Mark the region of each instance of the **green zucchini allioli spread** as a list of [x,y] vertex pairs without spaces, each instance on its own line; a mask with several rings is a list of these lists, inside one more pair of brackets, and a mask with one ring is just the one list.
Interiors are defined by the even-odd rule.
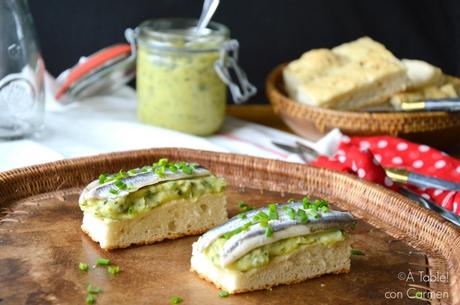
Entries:
[[81,209],[92,214],[97,217],[102,218],[107,218],[116,220],[121,219],[130,219],[141,213],[147,212],[164,203],[174,200],[185,199],[195,201],[205,194],[216,194],[224,191],[226,184],[224,179],[210,174],[210,176],[183,179],[164,182],[144,187],[124,197],[118,197],[103,199],[90,199],[85,201],[80,204]]
[[[273,243],[262,246],[251,251],[237,260],[226,268],[244,272],[254,268],[259,268],[269,263],[271,259],[278,256],[287,255],[297,250],[302,247],[307,247],[320,244],[328,246],[331,246],[338,242],[342,241],[346,239],[345,233],[337,229],[334,229],[307,235],[291,237],[277,241]],[[223,238],[219,238],[212,243],[205,251],[205,253],[215,266],[220,267],[220,254],[224,246],[228,239]]]

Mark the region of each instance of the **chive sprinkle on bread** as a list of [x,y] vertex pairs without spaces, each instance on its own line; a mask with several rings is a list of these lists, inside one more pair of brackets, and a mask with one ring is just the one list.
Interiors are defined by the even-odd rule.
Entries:
[[162,159],[152,165],[120,172],[112,175],[102,175],[96,180],[90,183],[81,193],[79,201],[80,207],[83,211],[83,222],[81,228],[86,233],[104,249],[124,248],[133,245],[148,244],[167,239],[172,239],[187,235],[199,234],[227,220],[225,188],[225,180],[212,174],[206,169],[197,164],[182,162],[172,163],[166,159]]
[[301,201],[292,201],[284,205],[271,204],[266,208],[254,210],[235,216],[226,223],[211,230],[201,236],[193,245],[191,264],[191,271],[196,272],[198,276],[231,293],[238,293],[262,289],[266,289],[283,284],[290,284],[299,282],[326,274],[336,274],[349,272],[351,251],[350,240],[344,229],[354,226],[355,221],[351,214],[330,210],[327,202],[323,200],[316,200],[312,202],[305,198]]

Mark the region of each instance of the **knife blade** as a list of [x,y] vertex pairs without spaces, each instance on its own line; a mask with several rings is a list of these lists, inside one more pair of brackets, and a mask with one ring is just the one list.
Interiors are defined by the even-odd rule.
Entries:
[[423,197],[411,190],[404,188],[400,188],[399,192],[403,195],[412,200],[416,202],[420,205],[437,213],[442,217],[447,220],[460,227],[460,217],[454,213],[436,204],[430,200]]
[[419,187],[430,188],[434,188],[443,190],[460,191],[460,183],[453,182],[433,177],[415,173],[408,171],[404,169],[396,168],[385,168],[386,175],[391,179],[396,182],[406,184],[410,184]]

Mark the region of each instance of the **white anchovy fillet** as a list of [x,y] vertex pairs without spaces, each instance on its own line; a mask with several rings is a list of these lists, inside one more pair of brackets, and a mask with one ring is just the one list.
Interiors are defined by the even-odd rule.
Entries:
[[[125,190],[121,190],[115,185],[116,181],[112,181],[101,184],[100,185],[99,180],[92,181],[83,191],[80,196],[79,201],[81,203],[90,199],[99,199],[118,198],[126,196],[131,193],[135,192],[144,187],[154,185],[162,182],[207,176],[211,174],[205,167],[196,167],[191,174],[187,174],[179,170],[174,173],[167,169],[162,177],[151,171],[142,173],[141,169],[136,169],[137,173],[124,178],[120,179],[124,184],[128,186]],[[112,194],[109,190],[116,190],[117,194]]]
[[[246,231],[236,234],[226,241],[220,255],[220,261],[222,268],[227,266],[251,251],[257,248],[267,244],[273,243],[279,240],[292,237],[306,235],[334,228],[341,229],[357,223],[350,213],[335,211],[330,211],[326,213],[320,213],[320,218],[309,217],[308,223],[303,224],[299,219],[291,219],[279,205],[278,208],[279,220],[270,220],[269,223],[273,230],[273,234],[270,238],[265,235],[265,228],[258,224],[253,225]],[[247,214],[247,219],[243,220],[237,217],[234,217],[226,223],[209,231],[200,237],[195,246],[196,250],[202,252],[213,242],[226,233],[240,227],[249,221],[255,215],[260,211],[268,212],[267,208],[254,210]],[[303,207],[301,202],[295,202],[286,205],[295,209]]]

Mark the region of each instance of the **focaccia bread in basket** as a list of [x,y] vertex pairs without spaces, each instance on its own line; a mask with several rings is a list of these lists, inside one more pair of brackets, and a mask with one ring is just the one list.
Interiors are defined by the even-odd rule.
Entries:
[[385,101],[395,93],[404,90],[408,84],[409,80],[407,76],[405,65],[381,44],[368,37],[364,37],[355,41],[343,44],[332,49],[319,49],[309,51],[303,54],[301,58],[288,64],[283,73],[284,80],[287,92],[294,100],[308,105],[345,110],[352,110],[379,104]]

